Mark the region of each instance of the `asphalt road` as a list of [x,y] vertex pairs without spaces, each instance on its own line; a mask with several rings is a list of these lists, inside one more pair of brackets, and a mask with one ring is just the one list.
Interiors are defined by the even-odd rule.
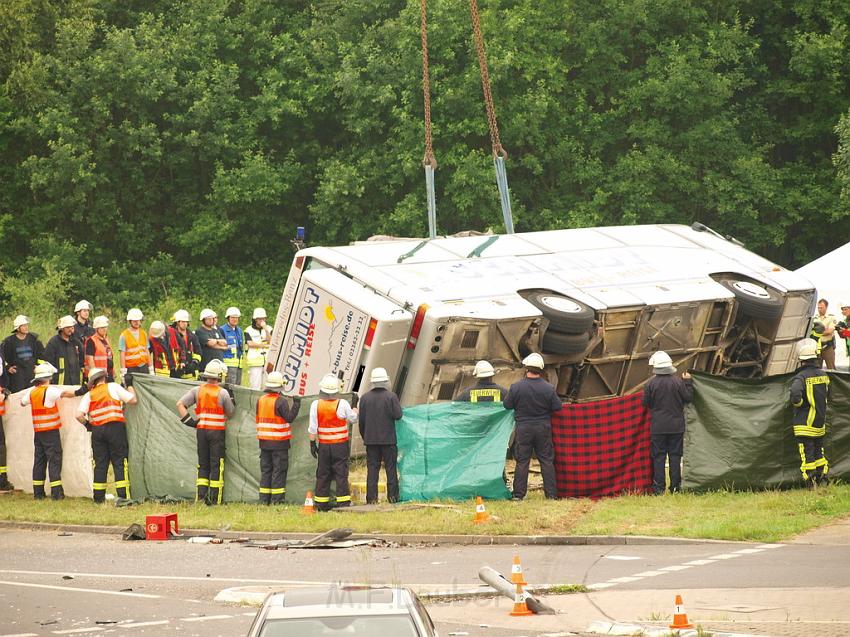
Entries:
[[[539,547],[415,547],[269,551],[235,544],[203,545],[182,542],[125,542],[114,536],[87,534],[61,535],[57,533],[5,529],[0,532],[0,637],[104,634],[121,635],[245,635],[254,613],[252,609],[212,601],[221,589],[244,586],[291,586],[333,582],[406,585],[421,591],[464,591],[480,587],[476,572],[484,564],[509,574],[513,554],[521,554],[527,580],[534,585],[584,584],[601,594],[618,591],[634,595],[648,588],[675,591],[686,589],[767,589],[793,586],[801,588],[850,587],[850,546],[719,544]],[[506,610],[488,611],[493,602],[467,599],[465,610],[440,604],[432,608],[442,636],[452,633],[494,637],[553,633],[552,629],[519,630],[486,620],[506,615]],[[600,618],[613,612],[600,610]]]

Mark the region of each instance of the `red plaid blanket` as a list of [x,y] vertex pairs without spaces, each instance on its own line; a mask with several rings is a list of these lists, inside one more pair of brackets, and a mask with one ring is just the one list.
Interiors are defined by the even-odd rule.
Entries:
[[641,404],[642,393],[589,403],[564,405],[561,411],[552,416],[552,427],[558,495],[562,497],[598,497],[616,495],[626,492],[641,493],[651,492],[651,475],[649,413]]

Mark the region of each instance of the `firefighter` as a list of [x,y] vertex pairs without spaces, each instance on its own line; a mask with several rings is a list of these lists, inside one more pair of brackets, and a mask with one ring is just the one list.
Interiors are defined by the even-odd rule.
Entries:
[[248,369],[249,385],[251,389],[259,390],[262,385],[265,372],[266,359],[271,337],[271,328],[266,325],[267,314],[264,308],[258,307],[253,310],[252,325],[245,329],[246,351],[246,365]]
[[681,379],[675,376],[676,370],[669,355],[660,349],[649,358],[654,375],[646,385],[641,403],[650,411],[650,431],[653,484],[653,490],[656,495],[663,495],[666,489],[665,468],[669,460],[670,492],[678,492],[681,487],[681,464],[683,453],[683,441],[685,429],[684,405],[693,401],[693,387],[690,373],[684,372]]
[[492,377],[496,374],[493,367],[487,360],[481,360],[476,363],[473,373],[473,377],[477,379],[477,383],[473,386],[466,389],[457,397],[457,401],[474,402],[502,402],[507,393],[507,389],[493,382]]
[[188,327],[190,316],[186,310],[180,309],[174,315],[172,324],[167,328],[169,345],[175,363],[175,367],[172,377],[184,379],[196,379],[201,359],[201,350],[196,336]]
[[75,326],[76,322],[72,316],[68,315],[60,318],[57,324],[57,333],[48,342],[43,355],[45,360],[58,369],[51,382],[57,385],[80,385],[82,381],[82,371],[84,364],[83,345],[74,335]]
[[126,385],[127,376],[131,374],[149,374],[149,343],[146,331],[140,326],[144,317],[142,311],[137,308],[132,308],[128,311],[127,320],[129,327],[122,331],[119,337],[119,353],[122,379]]
[[227,343],[219,328],[216,324],[217,315],[212,309],[206,308],[200,312],[199,319],[201,324],[194,332],[200,346],[201,356],[200,365],[204,368],[212,359],[221,359],[223,356],[223,351],[227,349]]
[[[206,382],[198,387],[194,387],[177,402],[177,410],[183,424],[196,429],[198,459],[197,482],[197,500],[202,501],[209,505],[221,504],[224,483],[225,431],[226,420],[233,414],[234,404],[228,392],[220,386],[222,378],[226,373],[226,367],[219,359],[214,359],[205,368],[200,378]],[[196,418],[192,418],[189,408],[195,404]]]
[[74,329],[74,335],[80,343],[85,344],[88,338],[94,334],[95,330],[89,322],[89,316],[94,307],[86,300],[81,300],[74,307],[75,322]]
[[399,486],[397,468],[398,449],[397,445],[396,422],[402,418],[402,409],[397,395],[389,387],[390,382],[386,369],[378,367],[372,370],[370,376],[371,388],[360,400],[358,414],[360,434],[366,446],[367,460],[367,479],[366,500],[367,504],[378,503],[378,481],[382,460],[384,465],[387,484],[387,499],[391,504],[399,501]]
[[109,322],[107,316],[96,316],[93,322],[95,333],[89,337],[85,344],[85,366],[87,377],[93,369],[104,369],[107,373],[107,382],[114,382],[114,368],[113,351],[108,336],[108,332]]
[[153,321],[150,326],[150,337],[149,348],[153,374],[159,376],[166,377],[171,377],[176,368],[173,356],[173,352],[169,346],[168,340],[166,334],[166,327],[162,321]]
[[351,503],[348,480],[350,448],[349,425],[358,422],[357,408],[352,406],[344,399],[339,398],[339,381],[334,374],[326,374],[320,383],[319,400],[314,401],[310,409],[308,433],[310,438],[311,455],[318,460],[314,498],[318,511],[328,511],[332,509],[330,501],[330,484],[334,479],[336,483],[336,491],[335,506],[340,507],[348,507]]
[[300,398],[295,397],[290,404],[281,393],[284,383],[283,375],[279,372],[271,372],[265,383],[265,394],[257,401],[256,416],[256,428],[260,451],[260,465],[259,500],[261,504],[283,504],[285,499],[286,483],[288,467],[288,455],[291,437],[291,424],[297,416],[300,408]]
[[225,316],[226,322],[220,329],[226,340],[227,349],[222,353],[223,361],[227,366],[227,383],[231,385],[241,385],[244,347],[245,340],[243,331],[238,325],[241,313],[237,307],[229,307],[226,311]]
[[13,485],[9,482],[7,474],[7,453],[5,441],[5,436],[3,420],[6,410],[6,406],[5,401],[9,393],[7,386],[7,377],[4,371],[4,366],[2,356],[0,354],[0,491],[8,491],[13,489]]
[[33,381],[34,386],[21,395],[21,406],[30,405],[34,434],[33,491],[35,500],[45,499],[45,481],[49,472],[51,497],[55,500],[65,499],[61,479],[62,457],[62,448],[60,435],[61,419],[57,404],[60,399],[84,394],[85,386],[76,391],[50,385],[50,380],[57,371],[50,363],[41,363],[35,367]]
[[803,481],[808,488],[813,489],[819,484],[827,484],[828,463],[822,446],[826,428],[825,419],[829,394],[830,380],[826,372],[821,369],[820,360],[817,355],[816,343],[806,339],[799,348],[798,357],[801,362],[799,370],[792,380],[790,392],[790,401],[793,408],[792,424],[801,460],[801,470]]
[[2,346],[2,356],[6,365],[5,370],[9,377],[8,386],[12,393],[27,389],[33,379],[35,366],[42,362],[44,348],[37,335],[29,331],[29,319],[23,315],[18,315],[14,320],[12,334],[4,339]]
[[524,379],[512,384],[503,402],[504,408],[515,411],[516,431],[514,450],[516,461],[512,500],[521,501],[527,493],[528,472],[533,451],[536,455],[540,464],[544,487],[544,493],[547,499],[557,499],[554,463],[554,451],[551,428],[551,416],[563,407],[554,387],[543,378],[544,360],[540,354],[532,353],[522,360],[526,373]]
[[106,380],[107,375],[106,370],[95,368],[90,371],[88,383],[89,390],[78,405],[76,419],[91,432],[91,443],[94,466],[93,499],[96,504],[105,502],[108,468],[112,464],[117,497],[123,499],[130,499],[130,485],[127,461],[128,455],[128,443],[123,404],[137,404],[137,398],[132,383],[132,374],[126,377],[127,388]]

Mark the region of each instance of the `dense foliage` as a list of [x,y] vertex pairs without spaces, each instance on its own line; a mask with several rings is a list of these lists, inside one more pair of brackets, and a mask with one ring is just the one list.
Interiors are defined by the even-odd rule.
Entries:
[[[310,243],[340,243],[376,234],[426,235],[419,3],[413,0],[314,0],[4,0],[0,5],[0,269],[7,306],[25,283],[41,278],[60,283],[56,301],[87,295],[120,308],[187,294],[276,301],[292,252],[289,242],[297,225],[306,225]],[[840,0],[480,0],[482,16],[518,231],[590,225],[701,221],[785,265],[796,266],[848,240],[850,216],[850,3]],[[439,232],[502,227],[466,2],[431,0],[429,14]]]

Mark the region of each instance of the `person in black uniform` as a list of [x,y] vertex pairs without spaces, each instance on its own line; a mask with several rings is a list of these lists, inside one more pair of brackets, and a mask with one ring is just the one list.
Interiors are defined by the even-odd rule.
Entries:
[[665,467],[669,460],[670,492],[678,492],[681,487],[681,464],[683,453],[683,440],[685,428],[684,405],[693,400],[693,387],[690,373],[684,372],[681,379],[674,375],[676,370],[669,355],[662,351],[658,351],[649,358],[655,375],[646,385],[642,400],[643,404],[650,412],[651,455],[653,471],[653,490],[656,495],[663,495],[666,489]]
[[261,504],[281,504],[285,503],[286,483],[289,462],[288,455],[292,433],[291,424],[297,417],[301,405],[300,397],[295,396],[291,403],[281,394],[285,381],[282,372],[273,371],[268,376],[265,383],[265,394],[258,400],[256,410],[256,428],[260,454],[260,463],[259,500]]
[[825,418],[829,395],[829,376],[821,368],[821,364],[817,352],[817,344],[810,339],[801,344],[798,355],[801,365],[799,370],[792,380],[790,392],[790,402],[794,409],[792,423],[801,459],[801,473],[807,487],[813,489],[819,484],[827,484],[828,464],[822,445],[826,427]]
[[476,363],[473,374],[477,381],[475,385],[464,390],[458,395],[457,400],[467,402],[502,402],[507,393],[507,389],[493,382],[492,377],[496,374],[493,367],[488,361],[482,360]]
[[44,351],[44,360],[50,363],[58,370],[51,382],[55,385],[80,385],[82,380],[82,371],[84,364],[83,344],[74,335],[76,321],[71,315],[60,317],[58,322],[57,333],[48,342]]
[[552,441],[551,416],[563,407],[554,387],[541,377],[545,362],[540,354],[532,353],[522,361],[526,372],[526,377],[511,386],[503,402],[504,408],[515,411],[516,431],[514,450],[516,461],[512,500],[521,501],[527,493],[528,474],[532,451],[539,459],[544,486],[544,493],[547,499],[557,499],[554,463],[554,446]]
[[389,378],[385,369],[379,367],[372,370],[370,380],[372,387],[359,401],[359,431],[366,446],[367,458],[367,487],[366,498],[367,504],[378,503],[378,483],[380,468],[383,460],[387,482],[387,499],[391,504],[399,501],[399,485],[397,469],[398,452],[396,430],[396,422],[402,418],[402,409],[397,395],[389,389]]
[[29,319],[23,315],[18,315],[14,320],[13,326],[15,331],[2,342],[2,355],[5,362],[5,370],[9,378],[8,387],[12,394],[28,388],[34,378],[35,368],[43,358],[44,347],[36,334],[29,331]]
[[90,315],[93,310],[93,305],[86,300],[81,300],[75,305],[74,312],[75,317],[74,336],[84,345],[89,337],[94,335],[95,331],[89,319]]

